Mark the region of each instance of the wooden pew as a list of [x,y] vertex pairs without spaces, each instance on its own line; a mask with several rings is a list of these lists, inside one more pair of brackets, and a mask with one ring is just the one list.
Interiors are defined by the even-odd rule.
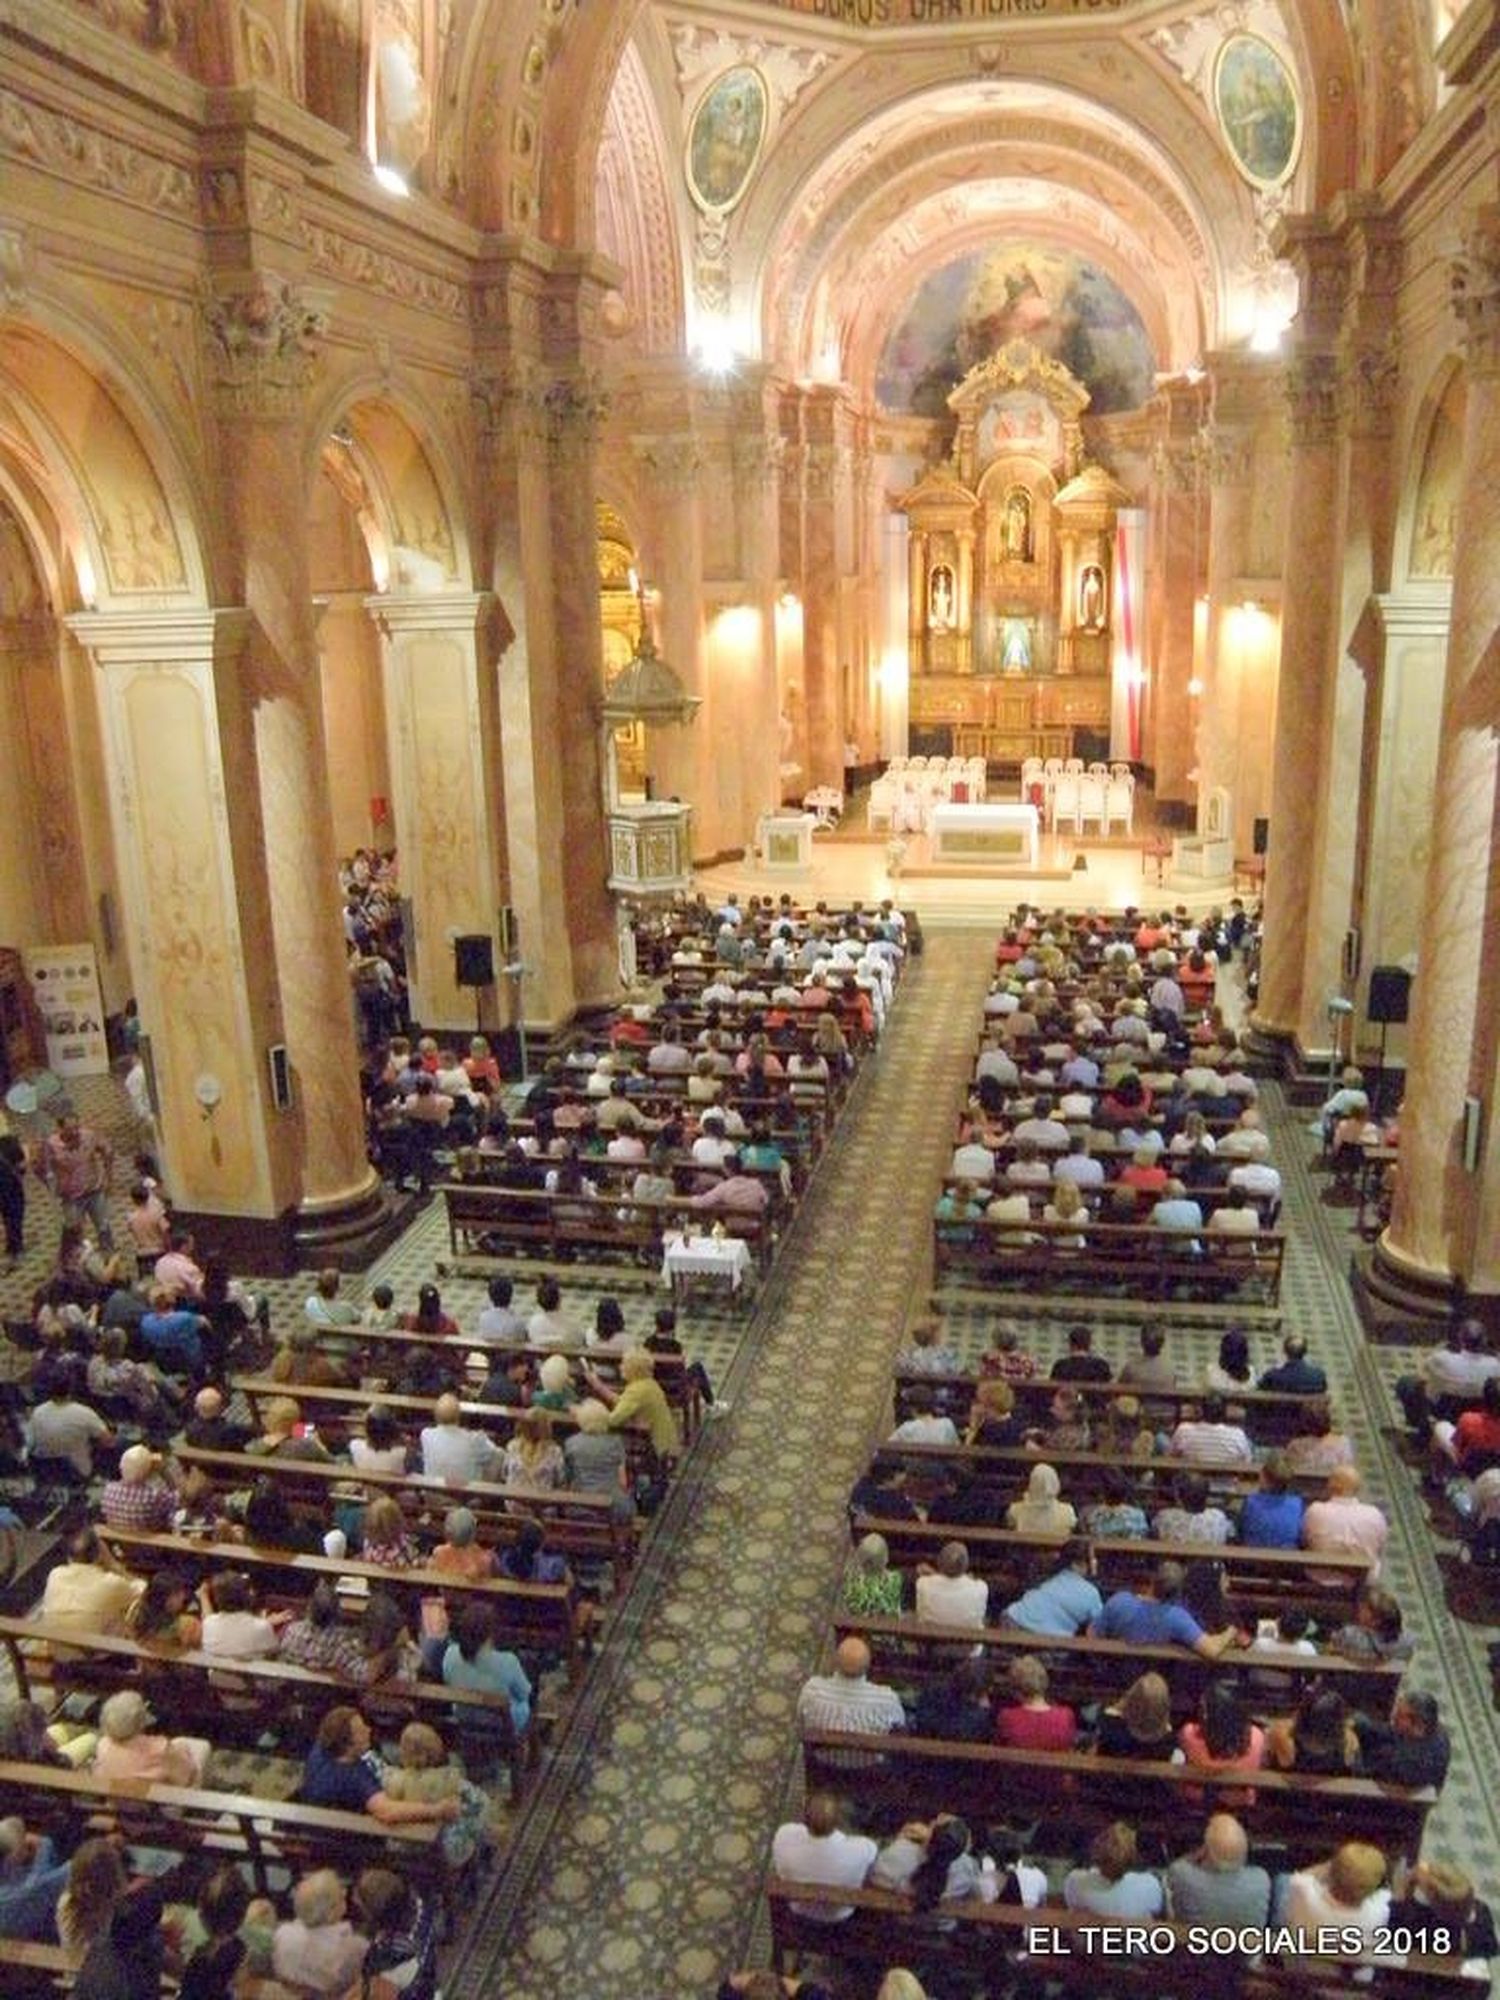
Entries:
[[916,1814],[946,1809],[978,1825],[1023,1814],[1041,1819],[1069,1851],[1082,1851],[1091,1835],[1119,1817],[1173,1849],[1181,1844],[1184,1825],[1199,1826],[1226,1791],[1255,1843],[1274,1839],[1286,1848],[1294,1868],[1321,1860],[1346,1839],[1364,1839],[1414,1862],[1436,1793],[1430,1788],[1406,1789],[1355,1777],[1330,1778],[1283,1772],[1227,1773],[1162,1762],[1074,1753],[1048,1754],[909,1736],[808,1730],[803,1737],[803,1771],[807,1790],[825,1789],[850,1795],[867,1823],[893,1829]]
[[[1266,1617],[1294,1607],[1349,1620],[1370,1570],[1366,1557],[1357,1554],[1315,1555],[1298,1550],[1177,1543],[1155,1540],[1092,1539],[1102,1594],[1147,1580],[1162,1561],[1214,1560],[1223,1566],[1227,1597]],[[874,1532],[886,1539],[893,1563],[904,1570],[934,1560],[945,1541],[960,1540],[968,1551],[971,1573],[989,1581],[993,1608],[998,1612],[1006,1598],[1014,1598],[1053,1570],[1063,1544],[1061,1538],[1038,1537],[1000,1528],[891,1520],[856,1515],[851,1531],[855,1539]],[[1307,1574],[1314,1570],[1341,1578],[1339,1585],[1316,1583]]]
[[610,1496],[561,1490],[508,1487],[481,1481],[463,1483],[428,1478],[419,1473],[356,1472],[349,1464],[265,1458],[180,1447],[173,1455],[180,1465],[201,1467],[218,1492],[242,1490],[262,1476],[274,1478],[295,1504],[300,1497],[328,1514],[335,1488],[361,1489],[418,1504],[417,1518],[436,1531],[450,1508],[463,1505],[476,1514],[481,1542],[493,1547],[514,1541],[527,1514],[543,1521],[553,1546],[585,1561],[608,1561],[624,1576],[634,1559],[640,1521],[616,1517]]
[[[1195,1387],[1156,1388],[1118,1381],[1104,1383],[1060,1382],[1046,1376],[1011,1384],[1018,1416],[1043,1422],[1060,1387],[1078,1390],[1092,1420],[1108,1414],[1121,1399],[1132,1398],[1164,1419],[1154,1425],[1159,1430],[1165,1427],[1167,1410],[1173,1424],[1197,1412],[1209,1391]],[[1234,1418],[1258,1444],[1277,1444],[1295,1435],[1301,1421],[1311,1406],[1327,1400],[1326,1392],[1314,1394],[1249,1389],[1235,1392],[1224,1399],[1236,1413]],[[938,1374],[897,1370],[894,1379],[894,1422],[899,1423],[910,1414],[909,1401],[912,1390],[923,1385],[933,1391],[939,1410],[966,1414],[981,1377],[964,1372]]]
[[[971,1900],[943,1904],[919,1914],[905,1895],[878,1889],[853,1890],[797,1883],[772,1876],[765,1885],[771,1920],[773,1965],[778,1973],[790,1973],[804,1958],[827,1959],[858,1975],[868,1991],[892,1964],[943,1968],[994,1993],[1009,1990],[1012,1979],[1024,1979],[1023,1991],[1060,1989],[1090,1996],[1140,1996],[1140,2000],[1345,2000],[1352,1992],[1373,2000],[1472,2000],[1484,1987],[1462,1977],[1457,1960],[1415,1956],[1400,1966],[1354,1958],[1338,1961],[1288,1957],[1250,1966],[1197,1947],[1192,1927],[1161,1918],[1134,1927],[1145,1937],[1125,1942],[1120,1922],[1050,1904],[1032,1910]],[[800,1914],[810,1906],[855,1910],[852,1920],[831,1922]]]
[[[1,1948],[7,1970],[7,2000],[13,1995],[64,1993],[70,1989],[86,1955],[80,1950],[69,1950],[59,1945],[7,1939]],[[235,2000],[286,2000],[287,1989],[273,1980],[239,1977],[234,1984]],[[178,1980],[170,1973],[165,1975],[160,1990],[166,2000],[177,1991]]]
[[444,1182],[436,1188],[446,1205],[451,1255],[485,1255],[479,1239],[488,1238],[533,1249],[554,1259],[578,1246],[623,1253],[633,1261],[655,1262],[660,1257],[663,1233],[671,1228],[722,1220],[728,1233],[749,1243],[763,1272],[768,1266],[776,1238],[776,1203],[762,1215],[709,1215],[682,1199],[621,1202],[619,1196],[548,1193],[543,1190]]
[[519,1583],[500,1579],[468,1581],[428,1568],[393,1569],[348,1558],[340,1560],[236,1543],[207,1542],[191,1536],[147,1533],[101,1526],[99,1537],[121,1563],[142,1571],[169,1567],[199,1581],[225,1570],[241,1571],[291,1602],[300,1604],[319,1580],[353,1576],[400,1600],[415,1614],[423,1597],[482,1601],[494,1613],[498,1645],[558,1655],[566,1661],[570,1679],[577,1681],[582,1665],[582,1645],[574,1627],[570,1590],[566,1584]]
[[[1174,1286],[1192,1286],[1222,1297],[1254,1289],[1268,1305],[1279,1302],[1286,1238],[1279,1229],[1234,1236],[1204,1232],[1201,1256],[1184,1249],[1178,1235],[1148,1225],[1089,1222],[1083,1249],[1058,1247],[1056,1241],[1077,1235],[1076,1223],[992,1221],[982,1216],[965,1221],[933,1219],[935,1273],[968,1273],[994,1283],[1023,1278],[1043,1278],[1061,1292],[1086,1294],[1094,1284],[1127,1282],[1145,1300],[1169,1294]],[[1011,1243],[1004,1239],[1024,1234],[1037,1241]],[[961,1241],[952,1232],[966,1232]]]
[[[504,1694],[448,1688],[436,1681],[385,1681],[373,1686],[273,1659],[234,1662],[234,1719],[239,1731],[247,1720],[256,1735],[272,1729],[279,1740],[306,1747],[329,1708],[357,1704],[378,1729],[424,1720],[441,1730],[456,1708],[486,1729],[508,1771],[512,1804],[525,1797],[527,1769],[535,1763],[535,1730],[519,1738],[512,1727],[510,1703]],[[2,1618],[0,1636],[23,1700],[74,1693],[106,1694],[136,1686],[179,1733],[201,1735],[214,1742],[223,1724],[225,1659],[202,1651],[157,1652],[130,1638],[58,1628],[41,1622]]]
[[63,1771],[28,1763],[0,1761],[0,1813],[21,1815],[33,1831],[57,1830],[77,1838],[82,1820],[90,1833],[117,1831],[127,1844],[248,1864],[258,1893],[269,1894],[272,1872],[295,1875],[310,1867],[329,1866],[347,1877],[370,1865],[387,1865],[447,1899],[451,1885],[436,1823],[385,1824],[365,1814],[283,1802],[257,1795],[161,1785],[114,1786],[88,1772]]
[[[884,1462],[900,1460],[913,1469],[933,1476],[951,1472],[994,1486],[1014,1486],[1012,1497],[1019,1497],[1031,1470],[1038,1462],[1050,1463],[1060,1474],[1064,1498],[1085,1502],[1102,1496],[1107,1474],[1122,1470],[1137,1489],[1149,1488],[1159,1503],[1169,1497],[1176,1479],[1185,1472],[1197,1472],[1205,1481],[1211,1494],[1234,1503],[1258,1487],[1259,1466],[1203,1466],[1169,1455],[1134,1457],[1106,1451],[971,1445],[945,1445],[887,1441],[876,1447],[875,1459]],[[1327,1486],[1327,1474],[1293,1474],[1288,1486],[1312,1498],[1321,1495]]]
[[[1403,1662],[1355,1661],[1335,1655],[1270,1655],[1232,1647],[1212,1661],[1178,1647],[1079,1636],[1042,1636],[992,1624],[980,1629],[935,1625],[910,1616],[875,1618],[843,1613],[833,1619],[835,1643],[850,1635],[863,1639],[871,1651],[875,1680],[915,1689],[946,1676],[962,1658],[981,1650],[999,1680],[1012,1660],[1027,1654],[1045,1655],[1052,1696],[1073,1706],[1115,1699],[1143,1672],[1154,1671],[1167,1680],[1175,1721],[1192,1718],[1205,1686],[1227,1675],[1247,1680],[1246,1693],[1257,1712],[1290,1712],[1305,1694],[1331,1687],[1355,1709],[1378,1719],[1389,1716],[1405,1673]],[[1288,1691],[1269,1696],[1256,1690],[1255,1675],[1276,1675]]]

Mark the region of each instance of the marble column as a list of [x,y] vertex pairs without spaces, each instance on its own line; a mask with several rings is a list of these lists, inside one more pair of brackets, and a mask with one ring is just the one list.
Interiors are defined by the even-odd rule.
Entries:
[[365,600],[382,643],[385,708],[390,731],[393,804],[400,836],[401,889],[412,910],[414,938],[407,947],[411,1013],[425,1026],[461,1029],[498,1026],[502,982],[478,991],[456,985],[453,940],[458,935],[487,935],[499,966],[497,928],[503,853],[495,599],[490,593],[392,594]]
[[[257,748],[246,666],[253,617],[239,610],[79,613],[67,622],[95,664],[128,947],[143,1027],[151,1039],[166,1179],[178,1212],[209,1219],[238,1246],[283,1262],[291,1249],[285,1222],[302,1189],[298,1123],[271,1103],[266,1051],[284,1039],[283,1008],[273,936],[272,894],[256,811]],[[211,1078],[220,1093],[207,1111],[198,1091]],[[349,1016],[346,982],[339,1020]]]
[[340,918],[313,596],[305,536],[288,523],[287,507],[304,507],[302,408],[323,320],[293,287],[252,279],[216,296],[206,311],[222,443],[220,490],[227,517],[233,575],[251,619],[245,650],[245,684],[255,723],[255,779],[271,904],[271,933],[284,1029],[294,1082],[294,1116],[301,1142],[297,1235],[308,1258],[355,1246],[359,1233],[384,1215],[380,1184],[366,1156],[352,997]]
[[[1372,1283],[1440,1305],[1460,1286],[1495,1299],[1500,1292],[1500,1150],[1496,1143],[1497,1038],[1500,1034],[1500,634],[1500,489],[1493,472],[1500,459],[1500,204],[1483,208],[1472,218],[1453,268],[1452,295],[1460,326],[1468,377],[1448,647],[1422,936],[1413,1000],[1399,1180],[1391,1223],[1378,1245]],[[1475,1171],[1462,1158],[1466,1101],[1478,1100],[1481,1142]]]
[[1151,715],[1150,759],[1158,808],[1167,803],[1179,810],[1194,797],[1190,779],[1195,723],[1189,684],[1193,677],[1198,594],[1205,586],[1199,563],[1206,544],[1200,519],[1199,475],[1203,457],[1196,447],[1201,405],[1196,390],[1187,395],[1172,392],[1166,397],[1165,430],[1153,457],[1152,526],[1155,544],[1152,579],[1155,600],[1150,621]]
[[603,750],[598,718],[603,698],[603,660],[596,517],[596,448],[605,399],[590,371],[571,366],[548,390],[550,465],[548,517],[553,551],[555,654],[562,731],[555,749],[562,765],[563,843],[562,871],[572,978],[578,1007],[599,1006],[618,998],[621,989],[616,909],[607,887],[609,855],[604,806]]
[[808,748],[807,787],[842,784],[843,717],[840,602],[841,542],[839,517],[847,448],[840,435],[840,391],[816,387],[808,393],[805,408],[807,447],[805,478],[804,556],[804,644]]
[[710,698],[704,667],[702,528],[698,496],[702,458],[698,440],[690,429],[634,436],[631,440],[638,488],[644,509],[640,554],[646,578],[658,596],[654,637],[660,652],[677,673],[686,692],[705,701],[692,728],[653,728],[648,732],[647,762],[657,799],[679,798],[693,807],[692,835],[695,858],[706,858],[720,850],[721,816],[708,746]]
[[743,397],[735,412],[735,430],[731,443],[739,569],[758,621],[741,685],[734,690],[739,704],[742,819],[740,840],[748,846],[760,815],[780,804],[780,743],[776,648],[777,547],[776,518],[779,441],[775,431],[775,413],[759,392]]
[[519,959],[525,967],[519,1010],[527,1023],[551,1029],[568,1021],[576,1007],[563,872],[564,817],[561,764],[554,751],[562,730],[551,606],[554,591],[551,540],[548,532],[549,480],[543,379],[520,363],[479,377],[474,385],[483,490],[490,504],[493,529],[491,572],[502,621],[498,687],[507,869],[505,899],[517,915]]
[[[1207,573],[1207,630],[1201,692],[1196,707],[1195,761],[1196,775],[1195,821],[1200,834],[1204,829],[1205,803],[1212,789],[1226,787],[1234,802],[1237,789],[1238,656],[1232,633],[1242,591],[1251,482],[1255,467],[1255,440],[1251,415],[1237,392],[1233,396],[1228,383],[1215,378],[1215,416],[1201,443],[1208,474],[1209,502]],[[1238,804],[1234,803],[1234,833],[1239,839]]]

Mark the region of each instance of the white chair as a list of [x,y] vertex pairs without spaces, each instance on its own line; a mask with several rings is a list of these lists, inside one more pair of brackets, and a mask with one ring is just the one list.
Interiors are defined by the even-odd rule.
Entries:
[[1125,761],[1116,761],[1111,763],[1109,770],[1110,776],[1117,779],[1128,779],[1134,785],[1134,774],[1130,763]]
[[1105,787],[1105,808],[1104,831],[1117,822],[1121,823],[1128,837],[1133,827],[1133,805],[1134,779],[1114,777],[1109,780]]
[[1097,761],[1088,763],[1087,770],[1087,776],[1103,779],[1107,779],[1111,775],[1109,766],[1104,762]]
[[1054,831],[1060,830],[1065,824],[1070,824],[1075,833],[1079,830],[1080,780],[1077,774],[1061,774],[1055,780],[1051,791],[1050,806],[1051,823]]
[[1043,773],[1045,778],[1054,779],[1062,774],[1064,769],[1063,760],[1057,757],[1048,757],[1043,764]]
[[886,776],[898,774],[906,768],[908,760],[904,753],[890,758],[886,768]]
[[1063,761],[1062,767],[1063,773],[1080,776],[1084,774],[1084,761],[1078,757],[1071,757]]
[[1034,783],[1043,783],[1044,771],[1043,759],[1035,756],[1024,758],[1021,765],[1020,780],[1023,799],[1029,794],[1029,787]]
[[1077,781],[1076,825],[1081,833],[1089,823],[1096,824],[1102,836],[1105,826],[1105,781],[1094,775],[1081,776]]
[[868,824],[871,830],[891,828],[897,795],[897,784],[888,776],[874,781],[871,787],[868,806]]

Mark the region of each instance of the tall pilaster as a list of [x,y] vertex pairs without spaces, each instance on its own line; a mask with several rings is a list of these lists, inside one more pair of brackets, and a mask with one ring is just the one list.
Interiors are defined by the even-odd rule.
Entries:
[[808,393],[805,408],[807,444],[803,554],[804,652],[806,679],[808,752],[807,786],[842,785],[843,727],[840,597],[841,545],[839,516],[847,447],[842,438],[840,391],[818,387]]
[[498,1026],[502,996],[499,985],[479,992],[456,986],[452,939],[459,934],[495,937],[504,868],[495,597],[488,593],[378,595],[366,601],[382,641],[385,702],[392,746],[392,789],[400,843],[401,887],[412,908],[414,937],[407,946],[411,1012],[426,1027]]
[[1163,395],[1163,429],[1153,455],[1151,511],[1154,551],[1148,624],[1151,672],[1150,752],[1157,802],[1180,806],[1192,797],[1190,773],[1195,729],[1193,681],[1199,593],[1206,587],[1200,567],[1207,552],[1201,516],[1200,474],[1204,455],[1196,448],[1202,413],[1200,387],[1173,382]]
[[738,564],[756,624],[746,639],[738,689],[741,721],[738,744],[742,820],[739,837],[748,844],[760,814],[780,804],[776,607],[778,561],[777,484],[780,445],[774,401],[766,384],[752,383],[732,400],[730,440]]
[[1335,814],[1347,805],[1326,795],[1335,720],[1343,561],[1339,338],[1347,281],[1346,251],[1336,235],[1320,218],[1297,218],[1282,224],[1280,250],[1298,266],[1302,298],[1286,373],[1290,442],[1286,480],[1288,508],[1261,985],[1255,1025],[1270,1038],[1316,1044],[1329,988],[1315,975],[1331,927],[1336,958],[1353,884],[1344,877],[1341,923],[1334,908],[1339,890],[1328,861]]
[[302,413],[305,391],[325,321],[313,301],[282,280],[254,272],[221,281],[206,303],[207,342],[222,433],[221,488],[229,524],[235,585],[251,618],[244,658],[245,693],[254,708],[255,763],[282,1018],[295,1086],[294,1115],[300,1127],[299,1233],[336,1241],[378,1203],[379,1184],[366,1155],[347,953],[339,919],[336,854],[329,805],[316,620],[304,535],[286,520],[288,496],[303,496]]
[[[240,1243],[270,1254],[301,1189],[299,1136],[294,1121],[271,1103],[266,1051],[285,1037],[269,880],[256,801],[258,747],[246,672],[252,614],[238,610],[80,613],[67,622],[96,667],[117,858],[124,889],[124,922],[142,1022],[151,1039],[165,1170],[177,1210],[238,1222]],[[350,1006],[346,981],[338,1023],[347,1023]]]
[[1237,724],[1239,705],[1238,651],[1233,641],[1246,557],[1250,493],[1256,465],[1256,429],[1261,419],[1261,391],[1265,367],[1251,357],[1228,353],[1210,356],[1211,392],[1210,421],[1199,440],[1200,458],[1208,476],[1208,522],[1206,636],[1195,729],[1197,826],[1205,831],[1206,801],[1220,787],[1228,791],[1236,821],[1242,809],[1237,802],[1239,747]]
[[703,561],[699,488],[702,454],[687,411],[678,410],[681,427],[631,436],[637,484],[644,507],[641,554],[648,576],[659,592],[657,644],[689,694],[706,703],[692,728],[654,728],[648,732],[647,761],[657,798],[681,798],[693,806],[693,845],[699,858],[719,851],[720,810],[708,748],[709,694],[705,672],[701,584]]
[[[1500,789],[1500,566],[1500,489],[1493,472],[1500,459],[1500,205],[1484,207],[1471,219],[1451,282],[1468,375],[1450,622],[1421,948],[1414,987],[1400,1169],[1391,1224],[1377,1247],[1372,1283],[1409,1301],[1414,1295],[1440,1304],[1458,1287],[1500,1294],[1500,1147],[1496,1127],[1497,1060],[1500,1056],[1500,879],[1496,847]],[[1476,1100],[1481,1149],[1473,1169],[1465,1161],[1463,1147],[1468,1099]]]

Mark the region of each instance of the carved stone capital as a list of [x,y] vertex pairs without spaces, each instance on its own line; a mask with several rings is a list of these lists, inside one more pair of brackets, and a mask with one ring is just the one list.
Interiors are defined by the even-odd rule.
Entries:
[[643,483],[648,489],[662,496],[679,497],[695,490],[702,465],[702,459],[696,439],[686,434],[635,437],[631,441],[634,458]]
[[1343,400],[1339,362],[1335,353],[1314,352],[1294,355],[1287,364],[1286,391],[1288,418],[1293,446],[1316,446],[1334,442],[1339,434]]
[[732,461],[736,480],[754,486],[766,486],[776,481],[784,453],[783,441],[778,437],[754,435],[734,439],[732,443]]
[[592,451],[609,408],[609,396],[598,376],[591,371],[584,370],[552,379],[543,390],[541,400],[545,418],[549,445],[558,456],[574,455]]
[[472,375],[469,382],[470,405],[482,437],[489,446],[518,455],[543,452],[548,436],[544,395],[545,381],[534,364],[514,362],[502,367]]
[[1341,373],[1342,413],[1352,435],[1367,438],[1391,435],[1399,376],[1399,362],[1394,337],[1389,336],[1349,344]]
[[318,360],[330,320],[325,304],[314,295],[268,273],[235,291],[221,292],[209,286],[202,295],[202,314],[211,371],[222,415],[231,418],[286,418],[297,414]]
[[833,443],[812,443],[805,448],[805,490],[809,501],[830,502],[835,498],[840,477],[847,465],[848,453],[846,447]]
[[1467,367],[1473,375],[1492,377],[1500,373],[1500,204],[1481,209],[1465,230],[1461,250],[1453,259],[1450,275],[1450,300],[1459,322]]
[[1205,466],[1207,446],[1200,447],[1199,438],[1189,441],[1158,439],[1152,447],[1151,466],[1154,477],[1169,499],[1190,495],[1196,488],[1201,469]]
[[1196,456],[1211,486],[1224,487],[1247,486],[1251,482],[1254,466],[1254,440],[1252,431],[1241,426],[1216,423],[1203,426],[1195,442]]

